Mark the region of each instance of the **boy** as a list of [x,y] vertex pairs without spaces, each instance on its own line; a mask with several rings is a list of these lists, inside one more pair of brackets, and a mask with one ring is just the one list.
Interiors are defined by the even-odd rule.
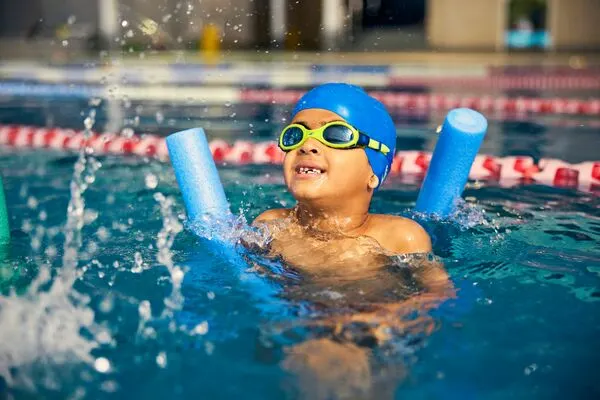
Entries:
[[[401,269],[409,284],[399,284],[401,278],[391,272],[390,264],[398,264],[397,254],[426,254],[431,252],[431,241],[425,230],[413,220],[397,216],[368,213],[372,196],[384,181],[390,169],[395,151],[396,133],[394,123],[383,105],[357,86],[340,83],[330,83],[316,87],[304,95],[293,110],[291,124],[284,128],[279,139],[279,147],[286,152],[283,167],[286,186],[297,201],[295,208],[267,210],[255,219],[254,225],[266,228],[270,235],[269,254],[280,258],[304,278],[304,284],[291,288],[288,297],[310,301],[321,311],[335,309],[336,313],[324,312],[312,324],[328,327],[333,336],[309,340],[290,348],[284,366],[305,380],[304,388],[314,388],[307,395],[311,398],[356,396],[358,391],[365,396],[370,390],[373,378],[368,367],[370,348],[390,339],[390,331],[407,332],[419,324],[403,322],[402,316],[448,297],[449,280],[443,268],[421,256],[417,266]],[[358,324],[363,327],[358,333],[344,327]]]
[[[341,83],[329,83],[316,87],[301,98],[293,111],[291,124],[283,130],[278,144],[286,152],[283,168],[286,185],[298,203],[295,208],[266,210],[254,220],[254,225],[269,226],[272,237],[270,252],[282,256],[286,263],[309,273],[328,267],[321,261],[334,257],[346,260],[346,269],[381,267],[381,255],[419,253],[431,252],[431,241],[425,230],[415,221],[397,216],[374,214],[368,212],[372,196],[385,179],[390,169],[395,151],[396,133],[394,123],[382,104],[358,87]],[[439,276],[430,278],[436,280],[446,280],[446,275],[440,271]],[[326,249],[319,245],[324,238],[327,242]],[[282,230],[280,221],[287,221]]]

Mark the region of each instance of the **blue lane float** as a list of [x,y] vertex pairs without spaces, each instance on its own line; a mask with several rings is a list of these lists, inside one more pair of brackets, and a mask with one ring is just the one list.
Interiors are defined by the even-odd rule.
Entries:
[[415,210],[420,213],[436,215],[443,218],[449,216],[453,212],[466,184],[471,167],[487,131],[488,124],[486,118],[481,114],[471,109],[465,108],[458,108],[449,112],[442,126],[436,146],[427,172],[417,199]]

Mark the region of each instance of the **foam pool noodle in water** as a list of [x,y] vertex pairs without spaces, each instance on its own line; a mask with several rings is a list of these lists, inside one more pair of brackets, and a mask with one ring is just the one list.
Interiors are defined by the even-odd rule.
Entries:
[[[210,150],[204,130],[199,127],[175,133],[167,137],[166,142],[170,158],[185,205],[188,217],[188,227],[201,238],[210,240],[209,246],[215,253],[225,258],[228,265],[233,266],[238,277],[244,284],[248,284],[253,297],[260,299],[260,308],[265,311],[270,311],[273,296],[277,291],[277,286],[253,273],[245,271],[249,268],[248,263],[242,256],[235,243],[238,238],[231,232],[239,232],[250,228],[241,226],[240,220],[232,214]],[[191,271],[191,273],[202,273],[202,271]]]
[[476,155],[485,136],[488,126],[486,118],[481,114],[471,109],[465,108],[450,110],[444,122],[425,178],[419,193],[415,209],[418,213],[431,214],[441,217],[447,217],[453,212],[467,182],[469,173]]
[[0,179],[0,247],[9,243],[10,237],[9,223],[7,209],[6,205],[3,184],[1,176]]

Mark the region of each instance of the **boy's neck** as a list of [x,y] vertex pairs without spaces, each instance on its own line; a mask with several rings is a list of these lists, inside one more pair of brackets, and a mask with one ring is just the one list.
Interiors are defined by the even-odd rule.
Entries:
[[298,204],[295,211],[296,217],[300,225],[305,228],[323,233],[337,233],[350,234],[354,233],[359,234],[369,218],[368,207],[351,210],[346,210],[338,208],[334,209],[327,209],[312,207],[305,204]]

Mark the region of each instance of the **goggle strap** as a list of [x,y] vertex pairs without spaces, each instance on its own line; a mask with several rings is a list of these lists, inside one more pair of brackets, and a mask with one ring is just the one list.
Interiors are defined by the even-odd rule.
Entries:
[[373,139],[369,139],[368,147],[373,149],[376,150],[380,150],[380,143],[377,141]]
[[367,147],[381,152],[385,155],[386,155],[390,152],[389,147],[382,143],[366,136],[362,137],[368,138],[368,142]]

